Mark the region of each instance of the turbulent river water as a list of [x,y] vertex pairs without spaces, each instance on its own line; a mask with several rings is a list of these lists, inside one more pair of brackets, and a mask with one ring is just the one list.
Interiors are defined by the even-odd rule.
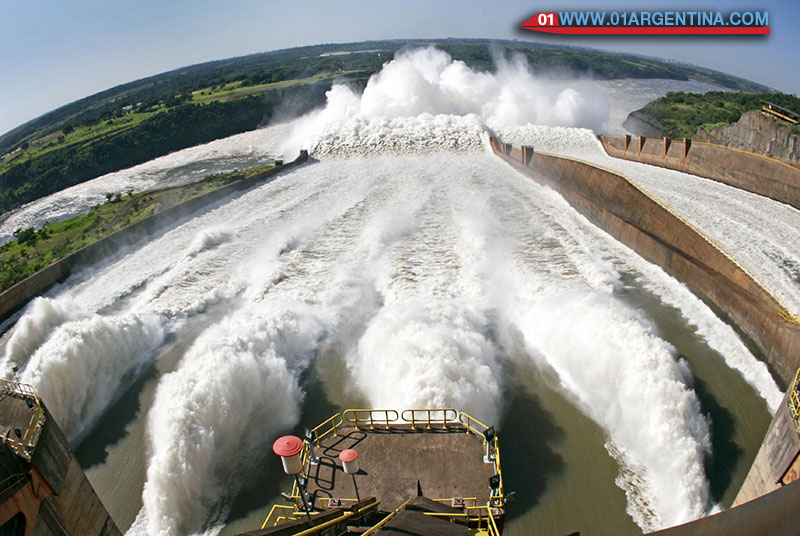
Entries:
[[310,427],[343,407],[456,407],[499,427],[507,489],[518,491],[518,502],[509,506],[508,533],[564,533],[591,528],[599,533],[633,534],[694,519],[731,504],[781,395],[763,364],[750,354],[737,335],[682,285],[586,221],[557,194],[513,170],[486,150],[490,129],[565,153],[600,156],[588,130],[510,123],[511,108],[528,113],[529,121],[592,127],[591,98],[536,82],[558,116],[541,115],[512,89],[529,81],[519,66],[506,65],[489,80],[428,49],[393,60],[359,97],[340,85],[329,93],[329,107],[308,117],[250,135],[264,140],[258,158],[274,157],[304,143],[318,160],[207,208],[150,239],[77,274],[29,305],[3,336],[5,372],[34,385],[72,442],[90,479],[120,527],[132,534],[226,533],[256,527],[285,483],[268,449],[277,434]]

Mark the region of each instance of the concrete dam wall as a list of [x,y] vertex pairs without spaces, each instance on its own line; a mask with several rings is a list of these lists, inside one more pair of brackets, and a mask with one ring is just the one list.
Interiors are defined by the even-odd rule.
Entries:
[[793,378],[800,363],[800,325],[792,321],[777,301],[728,255],[682,218],[644,192],[622,175],[570,158],[534,152],[531,147],[515,148],[492,139],[492,148],[499,156],[524,173],[558,191],[574,207],[591,221],[648,260],[657,264],[686,284],[719,314],[728,319],[763,357],[784,391]]
[[84,536],[122,536],[120,531],[100,500],[78,463],[65,436],[47,409],[29,385],[2,380],[0,384],[0,472],[2,476],[0,483],[0,534],[35,536],[79,535]]
[[[681,217],[640,189],[623,175],[568,157],[538,153],[531,147],[513,147],[492,137],[492,150],[512,166],[535,180],[556,190],[577,210],[595,224],[651,262],[656,263],[671,275],[686,283],[699,297],[732,324],[764,358],[782,389],[792,384],[800,362],[800,325],[791,319],[769,292],[760,286],[727,254]],[[767,495],[791,483],[796,497],[799,483],[795,481],[800,470],[800,442],[787,406],[788,392],[773,420],[734,504],[740,505],[761,497],[757,512],[774,507],[776,500],[766,500]],[[715,526],[727,527],[728,518],[723,515],[710,522]],[[794,509],[790,516],[794,523],[800,523],[800,510]],[[702,533],[709,526],[702,524],[692,527]],[[758,533],[741,526],[740,534]],[[695,534],[691,531],[674,534]]]
[[118,251],[122,248],[161,231],[197,211],[234,193],[246,190],[263,182],[286,170],[306,162],[308,158],[307,152],[303,151],[293,162],[279,165],[245,179],[238,180],[213,191],[194,197],[126,227],[87,246],[51,264],[14,285],[0,294],[0,320],[5,318],[56,283],[66,278],[78,267],[90,264]]
[[649,164],[676,170],[712,179],[792,206],[800,210],[800,168],[779,159],[728,147],[688,139],[674,140],[667,138],[626,137],[600,137],[604,149],[610,156]]

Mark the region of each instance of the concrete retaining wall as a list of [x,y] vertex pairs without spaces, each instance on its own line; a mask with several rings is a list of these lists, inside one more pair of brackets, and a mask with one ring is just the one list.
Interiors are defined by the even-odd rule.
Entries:
[[728,147],[695,141],[690,139],[674,140],[667,138],[622,137],[616,138],[601,136],[601,141],[606,152],[611,156],[681,171],[708,178],[785,203],[800,209],[800,168],[777,159]]
[[764,535],[775,536],[797,536],[800,525],[800,481],[738,507],[683,525],[651,533],[651,536],[744,536]]
[[170,225],[174,226],[193,213],[234,193],[248,189],[284,171],[307,161],[308,155],[304,150],[296,160],[284,165],[280,165],[248,178],[231,183],[211,192],[194,197],[154,215],[134,223],[75,252],[53,263],[6,290],[0,294],[0,320],[5,318],[56,283],[67,277],[78,267],[90,264],[118,251],[123,247],[133,244],[145,237],[162,231]]
[[[642,191],[622,175],[570,158],[537,153],[530,147],[514,148],[493,138],[492,145],[494,152],[517,169],[556,190],[575,208],[591,221],[648,260],[657,264],[687,285],[719,314],[727,318],[765,359],[778,382],[784,390],[793,380],[800,363],[800,325],[789,321],[777,301],[727,255],[677,215]],[[785,399],[773,419],[768,432],[736,500],[737,505],[774,491],[787,482],[784,476],[796,461],[800,443],[788,416]],[[727,521],[713,521],[715,527],[729,527]],[[771,502],[765,501],[760,508],[771,508]],[[696,533],[679,531],[674,534],[692,534]]]
[[646,259],[657,264],[686,284],[719,314],[728,319],[764,358],[783,389],[791,382],[800,363],[800,325],[786,320],[782,307],[743,270],[724,253],[678,216],[650,197],[623,176],[577,160],[534,152],[531,148],[512,148],[493,139],[493,148],[502,158],[521,171],[558,191],[584,216]]

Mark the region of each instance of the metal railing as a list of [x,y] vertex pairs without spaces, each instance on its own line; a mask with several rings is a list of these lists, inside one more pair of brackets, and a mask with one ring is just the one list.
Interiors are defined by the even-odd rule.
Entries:
[[475,506],[473,507],[466,507],[465,512],[461,513],[433,512],[423,512],[427,516],[447,519],[452,523],[458,520],[462,521],[471,529],[483,530],[487,534],[494,536],[500,536],[500,532],[498,528],[490,506]]
[[44,410],[40,400],[36,394],[34,388],[30,385],[4,379],[0,379],[0,400],[8,397],[25,400],[32,412],[31,418],[25,431],[21,433],[21,437],[15,438],[10,434],[1,439],[19,456],[30,461],[41,434],[45,419]]
[[[343,423],[343,416],[339,413],[337,413],[313,429],[311,431],[316,446],[320,446],[319,441],[331,433],[336,437],[338,434],[338,429]],[[322,431],[327,425],[328,427],[326,430]]]
[[375,429],[376,424],[381,425],[386,429],[391,429],[390,423],[399,421],[399,415],[397,411],[392,409],[348,409],[343,412],[343,416],[344,420],[352,424],[359,430],[361,424],[366,425],[368,422],[370,430]]
[[[412,429],[416,430],[416,424],[424,424],[427,430],[431,430],[436,424],[440,425],[442,429],[447,429],[449,424],[457,421],[458,413],[455,409],[449,408],[443,408],[441,409],[407,409],[401,412],[401,418],[405,421],[411,423]],[[419,417],[417,417],[418,414],[423,414]]]
[[[499,442],[498,436],[494,435],[491,440],[490,448],[486,451],[494,465],[495,473],[499,479],[498,488],[492,490],[490,497],[490,501],[493,506],[502,506],[504,502],[504,494],[502,472],[500,457]],[[459,412],[459,421],[465,426],[467,435],[471,433],[479,436],[487,443],[485,432],[490,428],[465,412]]]
[[796,431],[800,434],[800,369],[799,367],[794,379],[789,388],[788,404],[793,423]]
[[276,504],[271,508],[269,513],[262,524],[261,529],[264,529],[275,526],[284,521],[294,520],[298,519],[294,515],[295,511],[295,507],[286,505]]
[[376,532],[393,518],[400,512],[405,509],[408,504],[412,501],[413,497],[408,499],[401,505],[391,513],[385,517],[377,524],[372,527],[363,533],[362,532],[362,536],[368,536],[373,534]]

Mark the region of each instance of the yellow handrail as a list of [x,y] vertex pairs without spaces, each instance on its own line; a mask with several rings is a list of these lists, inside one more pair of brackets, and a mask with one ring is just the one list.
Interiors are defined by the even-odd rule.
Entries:
[[504,496],[503,481],[500,457],[499,440],[498,436],[494,436],[494,462],[496,474],[499,476],[499,486],[496,495],[491,498],[500,503],[496,506],[502,506]]
[[[477,497],[464,497],[460,498],[464,501],[464,503],[468,502],[472,502],[473,506],[477,506]],[[451,498],[435,498],[437,499],[432,499],[436,502],[447,504],[451,503],[453,499]]]
[[412,501],[413,497],[408,499],[401,505],[391,513],[385,517],[377,524],[372,527],[363,533],[362,532],[362,536],[368,536],[373,534],[391,520],[395,516],[401,511],[405,509],[408,503]]
[[[289,519],[289,516],[278,516],[277,511],[280,510],[287,510],[291,511],[293,516],[294,511],[294,507],[291,506],[275,504],[272,507],[268,515],[264,521],[261,528],[264,529],[269,526],[276,526],[280,522],[279,519]],[[273,523],[270,525],[269,523],[274,515]]]
[[452,513],[424,512],[425,516],[447,518],[452,522],[456,519],[464,519],[468,525],[472,523],[478,526],[474,528],[485,528],[488,533],[493,536],[500,536],[494,517],[489,506],[477,506],[475,507],[467,507],[466,512],[462,513]]
[[376,423],[384,425],[385,429],[390,429],[390,423],[395,422],[399,420],[399,416],[397,411],[392,409],[348,409],[343,412],[343,419],[352,424],[359,430],[361,424],[369,423],[369,428],[374,429]]
[[326,529],[331,526],[342,522],[355,514],[355,512],[343,512],[342,515],[336,517],[328,521],[312,527],[296,534],[293,536],[307,536],[321,531]]
[[[402,411],[401,416],[403,420],[412,424],[412,429],[416,429],[416,423],[425,424],[427,429],[431,430],[434,424],[441,424],[445,430],[449,422],[457,421],[458,413],[455,409],[449,408],[436,408],[434,409],[407,409]],[[424,413],[423,417],[417,418],[417,412]],[[441,417],[436,416],[436,414],[441,414]]]
[[794,423],[796,431],[800,434],[800,368],[798,368],[796,375],[789,387],[789,393],[788,402],[790,413]]
[[12,436],[7,436],[3,439],[16,454],[29,461],[32,459],[33,452],[37,444],[43,428],[46,419],[44,414],[44,410],[34,388],[30,385],[4,379],[0,379],[0,399],[8,396],[19,399],[24,399],[28,401],[33,413],[25,430],[21,438],[15,440]]
[[[489,427],[476,419],[472,417],[468,414],[464,412],[460,412],[458,418],[461,423],[465,425],[466,429],[466,433],[476,433],[476,435],[483,436],[483,432],[485,432]],[[480,428],[473,426],[473,424],[477,424]]]
[[[319,446],[319,441],[332,432],[334,436],[337,436],[338,427],[340,427],[343,423],[343,416],[339,413],[337,413],[313,429],[311,431],[313,435],[316,446]],[[321,433],[319,432],[324,426],[330,424],[331,424],[329,429]]]

